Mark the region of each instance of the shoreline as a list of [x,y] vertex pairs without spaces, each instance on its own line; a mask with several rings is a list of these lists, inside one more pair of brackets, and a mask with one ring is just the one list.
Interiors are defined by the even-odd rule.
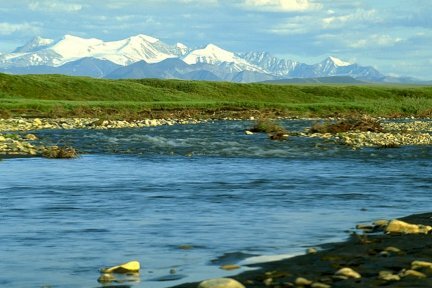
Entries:
[[[365,229],[364,232],[354,233],[345,241],[337,243],[323,244],[324,250],[317,251],[311,249],[305,254],[281,260],[244,266],[259,269],[243,272],[230,278],[234,279],[249,288],[268,287],[274,288],[293,287],[311,287],[318,288],[341,287],[432,287],[432,236],[430,232],[417,234],[393,233],[387,234],[382,231],[366,231],[372,226],[366,225],[356,227]],[[432,212],[415,214],[397,219],[409,223],[427,225],[432,225]],[[177,285],[170,288],[195,288],[199,286],[199,282]],[[337,271],[345,268],[354,272],[346,275]]]

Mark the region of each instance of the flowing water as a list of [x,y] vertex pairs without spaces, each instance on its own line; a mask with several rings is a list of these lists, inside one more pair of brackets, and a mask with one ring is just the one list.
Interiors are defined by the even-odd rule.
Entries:
[[[395,149],[368,149],[357,150],[316,139],[292,137],[287,141],[269,141],[265,135],[244,135],[243,130],[251,126],[251,122],[219,121],[214,123],[100,131],[81,130],[35,131],[44,142],[73,145],[83,153],[80,158],[72,160],[57,160],[37,158],[17,158],[0,160],[0,287],[102,287],[97,281],[99,268],[135,259],[141,261],[142,271],[136,282],[126,283],[134,287],[167,287],[182,283],[230,274],[217,268],[222,264],[234,264],[253,256],[292,255],[303,253],[306,247],[343,240],[357,223],[430,211],[430,194],[432,190],[432,147],[406,147]],[[312,123],[305,121],[286,121],[283,126],[292,131],[300,131]]]

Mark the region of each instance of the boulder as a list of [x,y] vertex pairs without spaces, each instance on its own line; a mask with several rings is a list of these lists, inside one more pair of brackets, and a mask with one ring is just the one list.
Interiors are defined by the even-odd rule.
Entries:
[[101,273],[118,273],[122,274],[127,273],[139,272],[140,268],[140,263],[137,261],[131,261],[122,264],[110,267],[103,268],[101,269]]
[[399,220],[394,219],[390,221],[388,225],[386,226],[385,231],[387,233],[392,233],[411,234],[427,234],[432,230],[431,226],[420,225],[407,223]]
[[335,276],[342,276],[348,278],[352,278],[357,279],[361,278],[361,275],[357,272],[350,268],[346,267],[344,268],[342,268],[335,273]]
[[214,278],[216,279],[212,279],[204,281],[199,284],[198,288],[244,288],[246,287],[234,279],[228,278]]

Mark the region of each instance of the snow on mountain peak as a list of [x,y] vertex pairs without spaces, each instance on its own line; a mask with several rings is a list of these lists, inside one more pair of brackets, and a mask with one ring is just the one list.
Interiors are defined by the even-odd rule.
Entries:
[[211,64],[215,64],[225,62],[235,62],[238,60],[234,53],[225,50],[213,44],[208,44],[205,48],[194,50],[187,55],[187,56],[182,60],[188,64],[204,63]]
[[19,47],[12,52],[15,53],[21,53],[32,52],[39,49],[47,46],[53,43],[54,41],[55,40],[39,37],[41,36],[37,36],[35,37],[23,46]]
[[182,43],[178,42],[180,43],[176,43],[176,47],[180,49],[188,49],[188,47]]
[[265,72],[262,68],[250,63],[246,60],[238,56],[234,53],[223,49],[213,44],[209,44],[201,49],[193,50],[183,58],[184,62],[190,65],[200,63],[215,65],[228,65],[232,71],[238,72],[243,70]]
[[352,63],[347,62],[335,57],[331,56],[329,56],[328,59],[329,60],[335,64],[335,65],[340,67],[352,65]]
[[159,39],[146,35],[142,34],[138,34],[138,35],[130,37],[130,39],[140,39],[153,44],[160,41]]

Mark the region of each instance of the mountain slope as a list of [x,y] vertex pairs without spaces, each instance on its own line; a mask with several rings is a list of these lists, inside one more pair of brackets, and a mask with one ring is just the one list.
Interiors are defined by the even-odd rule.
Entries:
[[105,42],[101,40],[93,38],[86,39],[70,35],[66,35],[58,41],[53,41],[48,39],[36,38],[9,54],[0,55],[0,67],[4,68],[13,66],[17,67],[46,65],[51,66],[60,66],[66,63],[89,57],[103,60],[107,60],[122,66],[127,65],[143,60],[149,63],[156,63],[169,58],[179,57],[188,51],[187,47],[181,44],[171,46],[164,43],[155,38],[141,34],[117,41]]
[[361,81],[349,76],[329,76],[329,77],[307,78],[296,78],[284,79],[265,81],[261,83],[285,84],[365,84],[368,82]]
[[[396,78],[388,78],[372,67],[361,66],[355,63],[350,63],[331,56],[316,64],[307,64],[276,57],[266,52],[257,52],[237,53],[226,50],[213,44],[209,44],[202,48],[193,50],[181,43],[170,45],[150,36],[139,34],[125,39],[114,41],[105,41],[94,38],[84,38],[68,35],[56,40],[37,37],[10,53],[0,54],[0,71],[15,74],[25,74],[32,73],[37,74],[54,73],[89,76],[99,78],[105,77],[112,78],[165,78],[232,81],[237,82],[255,82],[293,78],[312,78],[338,76],[349,76],[358,80],[372,82],[386,82]],[[405,78],[399,82],[406,82]]]

